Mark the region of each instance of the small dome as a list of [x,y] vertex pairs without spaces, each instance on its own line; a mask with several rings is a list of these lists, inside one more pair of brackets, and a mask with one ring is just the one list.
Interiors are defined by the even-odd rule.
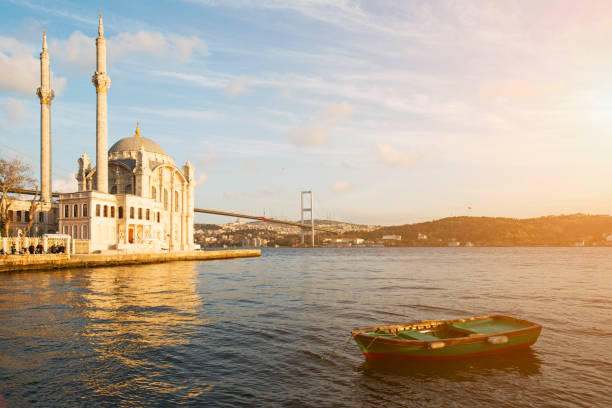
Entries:
[[114,144],[109,150],[109,153],[130,151],[128,152],[137,152],[142,145],[145,151],[149,152],[154,153],[162,154],[167,156],[167,154],[162,147],[152,140],[144,137],[140,136],[140,130],[137,124],[135,135],[121,139]]

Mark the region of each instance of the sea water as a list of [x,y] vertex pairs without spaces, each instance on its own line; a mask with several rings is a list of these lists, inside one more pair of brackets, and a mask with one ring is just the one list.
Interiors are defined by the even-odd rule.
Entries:
[[[0,275],[0,396],[8,406],[183,406],[450,407],[494,406],[499,407],[612,407],[612,248],[345,248],[341,249],[264,249],[260,258],[197,262],[184,262],[107,268],[9,273]],[[495,313],[509,315],[543,324],[540,339],[529,349],[503,355],[435,363],[394,361],[368,364],[349,335],[352,328],[404,323],[425,319],[449,319]]]

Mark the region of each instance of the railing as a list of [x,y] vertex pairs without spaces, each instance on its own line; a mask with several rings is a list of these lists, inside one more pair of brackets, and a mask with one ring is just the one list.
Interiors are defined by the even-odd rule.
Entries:
[[1,237],[0,248],[4,254],[34,254],[38,253],[47,254],[65,254],[70,255],[71,251],[71,239],[69,235],[55,234],[46,234],[41,237]]

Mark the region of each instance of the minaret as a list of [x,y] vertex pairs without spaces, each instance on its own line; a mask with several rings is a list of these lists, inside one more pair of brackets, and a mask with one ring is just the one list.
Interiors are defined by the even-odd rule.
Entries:
[[54,97],[54,92],[50,87],[50,72],[49,55],[47,51],[46,31],[43,31],[43,37],[42,52],[40,53],[41,69],[41,84],[36,93],[40,100],[41,108],[41,157],[40,166],[41,174],[40,178],[41,184],[41,201],[46,202],[51,202],[51,119],[50,114],[51,102]]
[[111,80],[106,74],[106,43],[103,34],[103,28],[101,12],[100,11],[99,24],[99,35],[96,40],[97,56],[97,67],[96,71],[92,77],[92,81],[97,93],[97,109],[96,132],[96,174],[97,190],[104,193],[108,193],[108,129],[107,106],[107,91],[111,84]]

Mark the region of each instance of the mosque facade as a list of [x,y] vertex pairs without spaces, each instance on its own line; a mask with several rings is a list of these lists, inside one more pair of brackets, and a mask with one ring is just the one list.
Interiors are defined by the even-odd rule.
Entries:
[[193,250],[194,196],[195,181],[194,168],[189,161],[179,167],[163,148],[152,140],[142,136],[138,124],[134,135],[120,139],[108,149],[108,129],[107,96],[111,81],[106,70],[106,47],[102,19],[100,15],[96,48],[96,70],[91,80],[97,95],[96,120],[96,158],[95,167],[85,152],[78,160],[78,170],[76,175],[78,191],[70,193],[61,193],[57,202],[52,202],[51,183],[51,121],[50,107],[54,94],[50,86],[49,56],[46,44],[46,35],[43,35],[43,51],[41,55],[41,86],[37,92],[41,102],[41,209],[47,209],[41,220],[57,220],[57,233],[69,235],[76,242],[85,243],[86,252],[117,250],[132,252],[169,250],[180,251]]

